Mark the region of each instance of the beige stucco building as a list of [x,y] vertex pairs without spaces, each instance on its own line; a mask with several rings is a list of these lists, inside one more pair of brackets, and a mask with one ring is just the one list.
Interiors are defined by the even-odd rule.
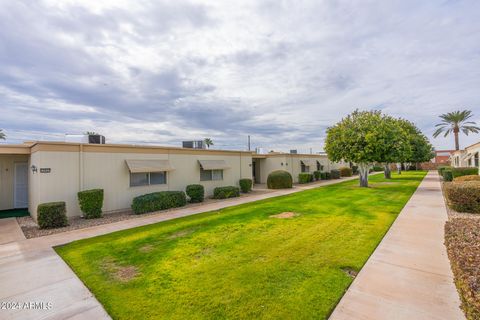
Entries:
[[451,158],[451,165],[455,167],[474,167],[479,168],[480,173],[480,142],[479,142],[465,148],[464,150],[458,150],[452,153]]
[[223,186],[238,186],[240,178],[251,178],[257,183],[265,183],[269,173],[275,170],[286,170],[292,174],[294,182],[298,182],[298,173],[318,170],[329,171],[342,165],[328,161],[327,155],[311,154],[292,154],[280,153],[258,154],[246,151],[210,150],[171,147],[60,142],[32,142],[19,145],[0,145],[0,210],[16,208],[28,208],[31,215],[36,219],[38,205],[45,202],[66,201],[68,217],[82,215],[76,198],[79,191],[97,188],[104,189],[103,212],[113,212],[130,208],[133,198],[140,195],[157,191],[178,190],[184,191],[188,184],[201,184],[205,187],[206,195],[212,195],[214,187]]

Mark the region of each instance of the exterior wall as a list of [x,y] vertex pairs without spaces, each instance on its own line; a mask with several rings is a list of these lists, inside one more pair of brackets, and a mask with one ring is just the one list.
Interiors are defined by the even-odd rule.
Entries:
[[[323,167],[323,171],[329,171],[345,165],[344,163],[334,163],[329,160],[326,155],[298,154],[268,154],[263,158],[256,158],[255,160],[260,166],[260,183],[266,183],[268,176],[272,171],[279,170],[284,170],[289,172],[292,176],[294,183],[298,183],[298,176],[301,171],[301,160],[306,159],[310,159],[314,161],[319,161]],[[316,166],[310,168],[310,174],[317,170]]]
[[[33,152],[31,158],[32,164],[39,168],[39,173],[30,173],[30,212],[36,220],[36,207],[41,203],[55,201],[65,201],[67,205],[67,213],[68,217],[81,215],[77,199],[77,191],[98,188],[104,189],[104,202],[103,211],[107,212],[128,209],[134,197],[144,194],[159,191],[175,190],[184,191],[186,186],[190,184],[203,184],[207,195],[212,195],[214,187],[231,185],[238,186],[240,178],[252,178],[252,171],[251,167],[252,159],[250,153],[242,152],[233,152],[227,153],[204,151],[157,149],[153,153],[137,152],[121,152],[117,149],[111,152],[106,149],[97,148],[101,152],[93,152],[95,148],[90,147],[88,151],[79,152],[74,150],[64,151],[39,151]],[[150,159],[167,160],[176,169],[167,173],[167,183],[163,185],[157,185],[130,187],[130,173],[126,164],[125,160],[152,160]],[[200,166],[197,160],[223,160],[231,167],[224,170],[223,181],[200,181]],[[52,168],[50,173],[40,173],[40,168]],[[125,149],[129,151],[136,151],[131,149]]]
[[0,210],[5,210],[14,208],[14,180],[15,162],[29,162],[29,155],[0,154]]
[[[469,163],[466,160],[466,166],[473,167],[477,167],[479,170],[480,173],[480,144],[476,144],[472,146],[471,146],[466,149],[467,154],[471,154],[472,156]],[[478,158],[477,164],[475,160],[475,155],[478,154]]]

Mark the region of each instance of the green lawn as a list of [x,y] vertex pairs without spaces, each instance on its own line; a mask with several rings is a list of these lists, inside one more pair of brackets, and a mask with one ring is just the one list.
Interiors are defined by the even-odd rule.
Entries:
[[[406,172],[399,176],[394,174],[390,183],[380,175],[371,177],[371,188],[357,188],[358,181],[350,181],[275,198],[132,229],[71,243],[56,249],[94,294],[114,319],[326,319],[353,280],[344,268],[360,269],[366,261],[425,175],[425,172]],[[290,211],[299,215],[289,219],[273,218],[269,216]]]

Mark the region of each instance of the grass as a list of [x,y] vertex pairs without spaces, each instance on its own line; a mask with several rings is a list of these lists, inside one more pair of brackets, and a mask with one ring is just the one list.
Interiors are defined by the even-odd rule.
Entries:
[[[296,319],[327,318],[353,280],[344,270],[360,270],[425,175],[425,172],[405,172],[400,176],[395,174],[389,183],[380,175],[371,177],[371,188],[359,188],[354,180],[283,196],[123,231],[71,243],[56,249],[103,305],[113,319]],[[288,211],[298,213],[295,217],[288,219],[276,219],[269,216]]]

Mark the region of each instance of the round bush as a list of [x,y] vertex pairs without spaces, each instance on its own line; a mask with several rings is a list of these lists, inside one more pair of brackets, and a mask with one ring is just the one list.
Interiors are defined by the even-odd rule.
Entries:
[[453,209],[459,212],[480,213],[480,181],[467,181],[465,182],[461,182],[445,183],[445,191],[449,206]]
[[223,199],[235,197],[239,197],[240,195],[240,190],[238,187],[234,186],[225,186],[223,187],[217,187],[214,189],[214,193],[213,198],[216,199]]
[[243,193],[247,193],[251,191],[252,187],[252,179],[251,179],[243,178],[245,179],[240,179],[239,182],[240,188]]
[[313,172],[314,178],[316,181],[317,181],[321,179],[321,171],[315,171]]
[[453,175],[452,170],[448,169],[444,169],[446,170],[443,170],[443,179],[446,181],[452,181],[453,179]]
[[271,172],[268,176],[267,181],[267,187],[270,189],[277,189],[292,188],[293,180],[291,175],[289,172],[281,170]]
[[190,198],[190,202],[193,203],[199,203],[204,201],[204,196],[205,192],[204,190],[204,186],[199,184],[191,184],[193,185],[188,185],[186,188],[186,193]]
[[341,178],[342,177],[351,177],[353,173],[353,170],[351,168],[347,167],[342,167],[340,168],[339,169]]
[[480,181],[480,175],[467,175],[463,176],[456,177],[452,180],[455,182],[473,181]]
[[50,203],[45,203],[38,205],[37,210],[37,221],[40,228],[41,229],[58,228],[67,226],[68,222],[66,214],[66,202],[52,202]]
[[104,198],[104,193],[103,189],[93,189],[89,190],[82,191],[77,193],[79,204],[81,211],[83,212],[86,219],[100,218],[102,215],[102,210]]
[[330,171],[330,178],[333,179],[340,179],[341,175],[340,177],[340,171],[336,169],[334,169]]

